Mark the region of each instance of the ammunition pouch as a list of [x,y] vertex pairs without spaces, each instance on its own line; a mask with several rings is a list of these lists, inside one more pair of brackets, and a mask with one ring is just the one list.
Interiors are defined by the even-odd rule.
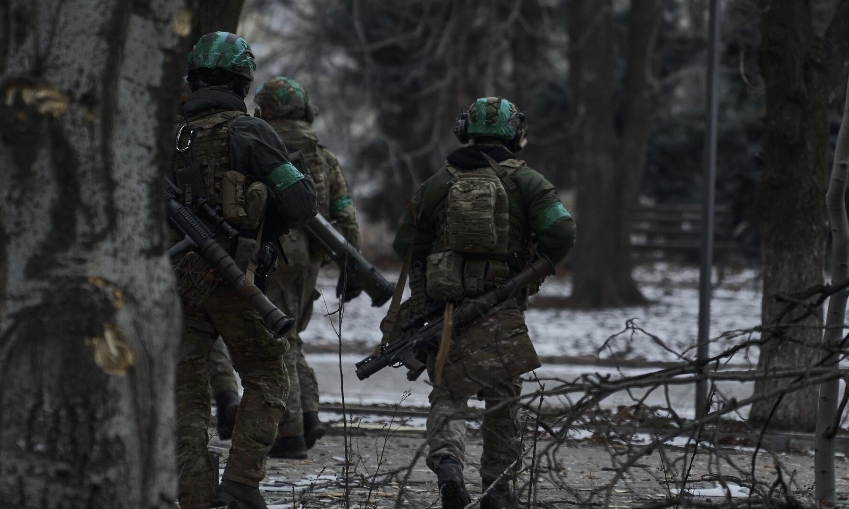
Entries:
[[235,251],[233,258],[238,268],[243,272],[245,272],[251,257],[256,247],[257,241],[251,238],[240,236],[237,239]]
[[223,174],[221,187],[222,213],[227,222],[236,227],[251,230],[256,230],[263,218],[268,193],[267,188],[263,183],[256,181],[252,182],[244,175],[235,171],[228,171]]
[[461,254],[454,251],[443,251],[431,254],[427,257],[426,290],[428,295],[435,300],[444,301],[457,301],[464,295],[463,278],[463,258]]
[[452,301],[457,300],[464,296],[474,297],[494,288],[503,286],[510,275],[510,269],[506,260],[465,256],[455,251],[444,251],[431,254],[427,259],[427,295],[436,300],[445,301]]

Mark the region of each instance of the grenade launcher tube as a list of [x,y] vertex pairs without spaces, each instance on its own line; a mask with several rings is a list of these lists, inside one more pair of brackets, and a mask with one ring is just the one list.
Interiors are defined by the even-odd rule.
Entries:
[[305,228],[312,238],[318,241],[330,253],[334,261],[372,298],[372,306],[380,307],[393,296],[394,285],[388,282],[373,265],[368,262],[347,240],[344,236],[335,229],[320,213],[306,222]]
[[178,201],[179,189],[169,179],[166,185],[166,209],[168,218],[195,246],[199,254],[222,275],[227,282],[233,285],[254,309],[259,313],[269,330],[276,335],[285,335],[294,324],[294,320],[283,313],[255,286],[246,284],[245,276],[228,253],[215,241],[214,237],[204,224],[196,217],[192,211]]

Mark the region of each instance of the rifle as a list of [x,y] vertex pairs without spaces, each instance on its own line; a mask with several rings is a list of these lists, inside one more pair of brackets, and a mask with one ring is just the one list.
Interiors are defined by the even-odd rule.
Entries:
[[369,263],[320,213],[306,222],[305,230],[327,250],[336,264],[352,278],[372,299],[372,306],[380,307],[392,297],[394,286],[383,277],[374,266]]
[[[246,284],[245,276],[227,252],[216,241],[213,234],[191,209],[181,203],[182,192],[170,179],[166,178],[165,195],[167,217],[186,237],[179,245],[192,244],[199,254],[223,276],[226,281],[233,285],[259,314],[270,331],[276,335],[285,335],[294,324],[294,320],[283,313],[255,286]],[[201,203],[201,209],[205,215],[212,215],[211,222],[231,239],[239,233],[235,229],[224,221],[217,212],[208,205]],[[203,209],[203,204],[208,210]]]
[[[371,355],[356,364],[356,374],[361,381],[388,366],[396,367],[415,358],[419,351],[435,348],[443,331],[443,319],[433,307],[411,318],[402,326],[414,331],[407,336],[382,346],[380,353]],[[455,333],[470,326],[484,318],[492,309],[516,295],[518,291],[554,273],[554,266],[546,257],[542,257],[527,266],[517,274],[506,281],[504,286],[491,290],[477,297],[467,299],[459,304],[453,314],[454,329]]]

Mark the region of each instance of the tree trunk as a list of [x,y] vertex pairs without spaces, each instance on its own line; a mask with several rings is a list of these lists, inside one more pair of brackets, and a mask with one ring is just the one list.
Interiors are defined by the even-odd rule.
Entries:
[[[849,100],[844,102],[844,110],[835,150],[830,183],[828,189],[826,200],[832,237],[833,252],[831,269],[832,285],[838,285],[849,279],[849,223],[846,209],[845,196],[849,174],[849,107]],[[815,470],[816,498],[821,508],[833,506],[835,502],[835,450],[834,435],[840,420],[835,421],[837,415],[840,381],[837,377],[819,386],[819,403],[817,412]],[[829,297],[826,327],[823,336],[823,346],[825,350],[821,353],[822,365],[831,366],[837,376],[839,357],[838,352],[841,348],[845,320],[848,291],[844,290]],[[849,99],[849,90],[845,97]]]
[[69,0],[36,2],[8,0],[0,8],[0,132],[0,459],[0,499],[5,507],[36,508],[173,508],[176,493],[173,384],[179,336],[179,303],[164,250],[163,177],[173,153],[173,116],[185,59],[181,38],[189,34],[191,18],[182,1]]
[[245,0],[206,0],[201,5],[201,7],[195,10],[192,22],[192,31],[189,37],[189,41],[193,44],[199,40],[205,34],[218,31],[223,31],[235,33],[237,30],[241,13]]
[[632,210],[635,206],[644,169],[646,147],[656,112],[654,49],[661,16],[660,1],[632,1],[627,60],[628,67],[623,87],[623,105],[619,115],[620,127],[616,125],[617,113],[613,107],[614,73],[614,33],[612,3],[577,0],[570,3],[570,31],[571,49],[570,86],[573,97],[573,114],[577,124],[572,149],[577,188],[576,214],[584,232],[574,250],[576,270],[571,303],[583,307],[610,307],[640,304],[646,302],[633,279],[630,240]]
[[[812,1],[774,2],[764,0],[762,14],[762,40],[758,61],[764,77],[766,106],[764,151],[765,165],[756,200],[762,238],[763,278],[762,323],[771,325],[786,306],[775,299],[775,295],[797,292],[823,283],[823,265],[827,234],[826,208],[822,198],[826,192],[828,180],[826,152],[828,140],[826,107],[829,84],[822,41],[814,32]],[[817,346],[821,338],[822,316],[812,316],[790,327],[763,334],[767,343],[762,347],[758,363],[758,369],[801,368],[818,361]],[[810,387],[784,396],[770,419],[776,400],[767,400],[753,405],[749,418],[756,423],[768,422],[775,427],[811,430],[815,427],[817,387]],[[776,381],[756,381],[755,394],[760,393],[767,387],[774,388]],[[785,317],[785,325],[803,311]]]

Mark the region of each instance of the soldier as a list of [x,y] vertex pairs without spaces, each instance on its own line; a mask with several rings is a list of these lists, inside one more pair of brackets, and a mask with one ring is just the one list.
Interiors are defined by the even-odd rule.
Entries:
[[[287,261],[273,276],[267,293],[269,298],[285,312],[297,321],[289,335],[290,348],[284,360],[290,376],[290,389],[287,404],[289,415],[280,422],[277,438],[269,455],[277,458],[302,459],[307,457],[307,452],[326,431],[318,416],[319,393],[317,380],[303,353],[303,342],[300,336],[309,323],[318,293],[315,288],[319,269],[327,255],[305,231],[301,229],[290,231],[279,240]],[[261,117],[268,122],[291,150],[303,151],[307,168],[315,184],[321,214],[330,220],[354,248],[360,249],[360,233],[348,188],[339,163],[335,156],[319,143],[312,125],[316,111],[303,87],[292,78],[276,77],[265,82],[256,93],[254,101],[260,106]],[[228,394],[235,390],[235,379],[227,373],[229,366],[219,353],[213,383],[221,417],[227,415]],[[340,272],[335,294],[347,303],[362,292],[357,284]],[[219,429],[226,433],[227,423],[219,418]]]
[[[464,145],[448,156],[446,165],[419,187],[413,199],[415,214],[406,211],[392,247],[403,260],[412,249],[410,279],[414,314],[429,302],[442,301],[449,305],[465,297],[473,297],[502,284],[512,274],[518,272],[537,254],[548,256],[553,263],[563,260],[575,242],[576,225],[558,198],[554,187],[542,176],[514,156],[526,144],[524,116],[511,102],[494,96],[479,99],[456,121],[455,134]],[[504,508],[515,498],[509,486],[519,468],[521,449],[517,399],[522,390],[520,375],[540,366],[524,321],[527,293],[501,306],[478,323],[463,330],[444,351],[448,358],[428,352],[427,369],[434,386],[429,398],[431,407],[427,422],[429,453],[426,464],[437,474],[443,508],[463,508],[471,502],[462,475],[465,459],[465,414],[468,397],[475,395],[485,400],[486,410],[481,430],[484,442],[480,470],[483,490],[491,490],[481,499],[481,509]]]
[[[195,252],[176,256],[173,261],[184,309],[183,330],[176,379],[177,442],[180,504],[183,509],[204,509],[233,503],[243,508],[267,508],[257,486],[265,474],[264,460],[275,436],[277,424],[284,413],[289,380],[282,359],[289,345],[285,339],[272,336],[260,317],[233,286],[222,282],[220,275]],[[188,82],[192,92],[183,106],[183,116],[178,122],[177,151],[172,178],[188,200],[204,199],[211,207],[221,207],[225,219],[241,231],[237,241],[229,248],[235,260],[249,275],[262,273],[255,262],[262,247],[280,236],[287,226],[299,227],[317,211],[313,182],[290,163],[284,144],[266,122],[247,115],[244,100],[252,81],[255,64],[249,45],[234,33],[218,32],[203,36],[188,55]],[[244,385],[244,396],[239,406],[229,457],[217,495],[213,487],[213,473],[208,448],[210,350],[219,334],[228,348]]]

